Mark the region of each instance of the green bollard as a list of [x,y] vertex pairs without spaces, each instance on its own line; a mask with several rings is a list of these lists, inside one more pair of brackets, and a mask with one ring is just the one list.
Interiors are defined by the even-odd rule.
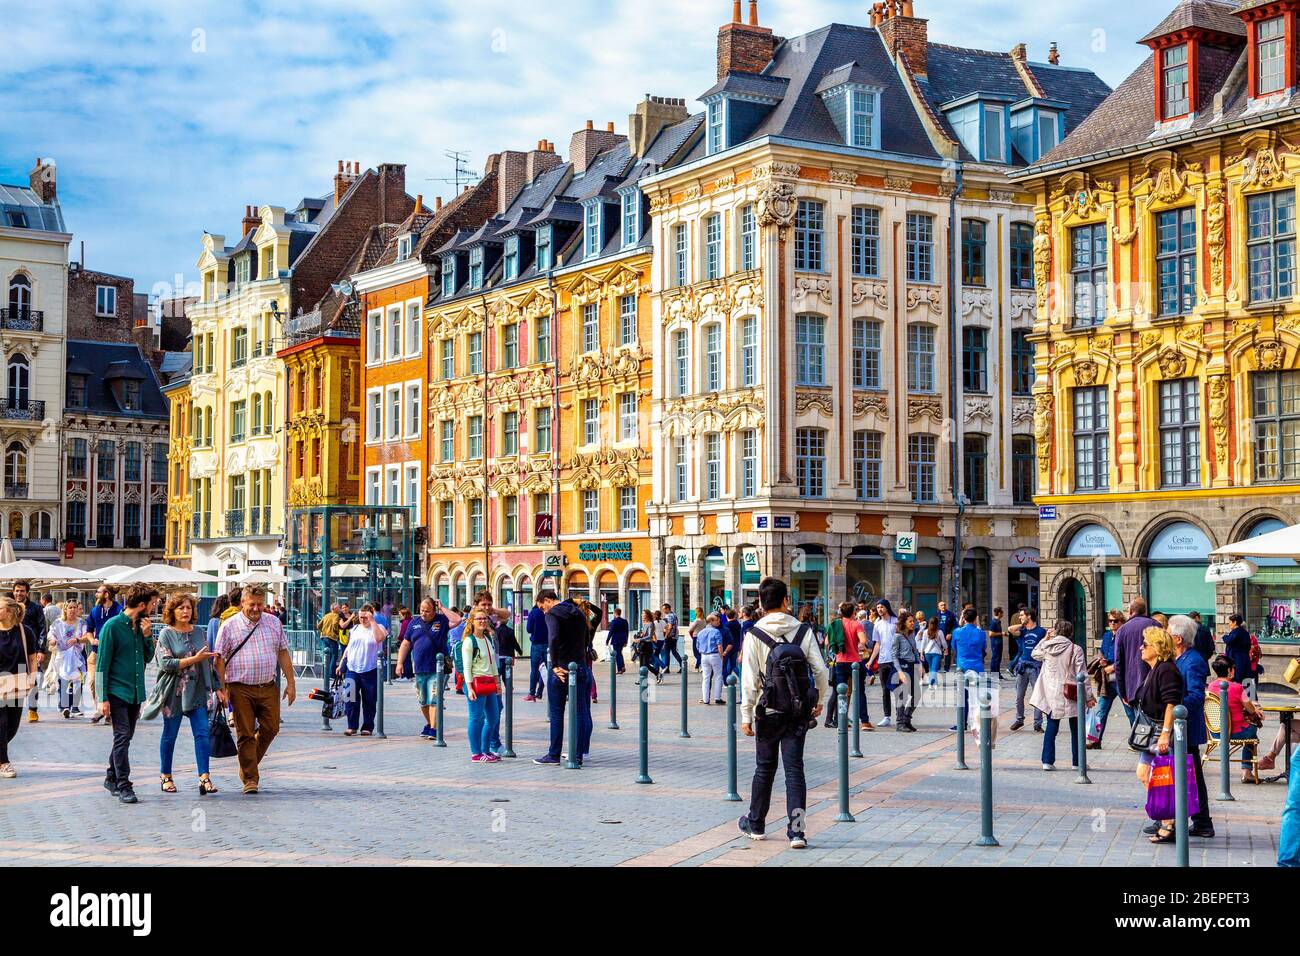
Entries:
[[[607,725],[608,729],[620,729],[618,724],[616,715],[617,703],[617,661],[615,655],[611,652],[610,659],[610,685],[609,690],[610,712],[609,721]],[[621,650],[618,656],[621,658]]]
[[386,649],[387,651],[387,637],[386,635],[379,648],[378,665],[380,669],[376,683],[377,692],[376,697],[377,719],[375,736],[379,739],[386,739],[386,734],[384,730],[384,680],[388,667]]
[[956,761],[954,769],[959,770],[969,770],[965,758],[965,737],[967,722],[967,693],[970,683],[968,674],[961,674],[959,682],[959,696],[956,712]]
[[568,755],[564,764],[565,769],[581,769],[581,755],[578,751],[579,747],[577,692],[576,670],[577,665],[574,661],[567,665],[566,685],[568,718]]
[[1220,801],[1235,801],[1230,785],[1231,769],[1230,763],[1231,717],[1228,692],[1230,683],[1226,680],[1219,680],[1218,685],[1220,700],[1220,716],[1219,750],[1221,767],[1220,782],[1220,792],[1216,799]]
[[995,847],[1000,845],[993,832],[992,761],[992,732],[993,722],[990,696],[993,692],[991,688],[986,687],[978,692],[979,708],[981,792],[981,834],[975,845],[985,847]]
[[638,683],[640,700],[639,711],[639,773],[635,781],[638,784],[649,784],[653,783],[648,771],[648,666],[640,666]]
[[1080,672],[1075,678],[1077,719],[1076,745],[1079,757],[1078,762],[1079,773],[1074,782],[1078,784],[1091,784],[1087,770],[1087,734],[1086,673]]
[[446,658],[444,654],[440,653],[436,657],[435,716],[436,725],[435,730],[435,747],[446,747],[444,735],[444,693]]
[[848,684],[841,683],[837,687],[837,718],[838,728],[837,732],[838,742],[837,755],[838,773],[839,812],[834,822],[856,822],[849,808],[848,736]]
[[679,666],[679,675],[681,679],[680,706],[680,721],[679,738],[687,739],[691,737],[688,728],[688,670]]
[[503,703],[505,730],[503,740],[504,748],[501,754],[502,758],[515,758],[516,754],[513,748],[513,657],[506,661],[504,680],[504,698]]
[[1189,846],[1187,792],[1187,731],[1186,724],[1187,710],[1182,704],[1174,708],[1174,769],[1176,866],[1184,868],[1189,867]]
[[737,714],[737,689],[738,679],[734,673],[726,678],[727,724],[727,750],[728,790],[723,799],[730,802],[738,802],[742,799],[738,792],[736,720]]
[[861,721],[860,717],[862,702],[858,697],[864,690],[861,680],[861,664],[858,660],[852,663],[852,687],[850,703],[852,714],[852,748],[849,756],[860,759],[864,756],[860,746],[861,740]]

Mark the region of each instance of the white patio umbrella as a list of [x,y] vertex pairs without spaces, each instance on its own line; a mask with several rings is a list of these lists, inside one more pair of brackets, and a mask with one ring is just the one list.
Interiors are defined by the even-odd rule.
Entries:
[[329,567],[329,574],[331,578],[364,578],[369,575],[369,571],[364,565],[356,564],[341,564]]
[[4,537],[0,542],[0,564],[6,564],[13,563],[16,559],[14,549],[10,538]]
[[63,583],[88,584],[98,583],[102,578],[99,574],[74,568],[28,559],[24,559],[0,565],[0,582],[11,582],[19,580],[28,580],[38,585],[65,584]]
[[93,569],[92,573],[97,575],[106,580],[111,577],[120,574],[134,570],[133,566],[123,565],[112,565],[110,566]]
[[293,579],[288,575],[273,571],[262,569],[245,572],[230,580],[236,584],[281,584],[290,583]]
[[1300,560],[1300,525],[1293,525],[1288,527],[1254,537],[1216,549],[1210,553],[1212,557],[1227,558],[1288,558]]
[[216,576],[202,572],[194,571],[163,564],[151,564],[121,573],[105,579],[105,583],[121,586],[136,584],[145,584],[166,587],[190,587],[202,584],[215,584],[219,582]]

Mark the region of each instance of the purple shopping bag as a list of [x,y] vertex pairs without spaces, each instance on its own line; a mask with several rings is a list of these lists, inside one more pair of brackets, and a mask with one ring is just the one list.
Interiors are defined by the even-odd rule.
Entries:
[[[1149,818],[1156,821],[1176,819],[1175,796],[1174,758],[1172,754],[1154,756],[1151,773],[1148,783],[1146,809]],[[1189,817],[1200,812],[1199,797],[1196,785],[1193,757],[1189,753],[1186,757],[1187,812]]]

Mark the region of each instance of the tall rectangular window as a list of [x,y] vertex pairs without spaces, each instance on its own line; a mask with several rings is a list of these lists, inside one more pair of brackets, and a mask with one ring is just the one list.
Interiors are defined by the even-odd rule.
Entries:
[[115,537],[115,505],[110,502],[99,502],[96,507],[96,544],[100,547],[111,547]]
[[1263,96],[1283,90],[1286,84],[1286,57],[1285,18],[1280,16],[1256,23],[1257,39],[1257,85],[1256,96]]
[[551,359],[551,317],[542,315],[535,320],[535,347],[533,361],[537,363],[549,363]]
[[467,428],[467,451],[470,460],[483,458],[483,418],[477,415],[468,417]]
[[599,201],[591,201],[584,207],[584,258],[594,258],[600,254],[602,246],[601,238],[602,210],[603,203]]
[[741,498],[751,498],[757,496],[758,482],[758,465],[757,432],[753,429],[746,429],[741,431],[739,436],[740,446],[740,480],[739,485]]
[[982,393],[988,390],[987,378],[988,356],[987,342],[988,330],[978,326],[968,326],[963,329],[963,352],[962,357],[963,379],[963,387],[966,392]]
[[683,502],[687,500],[688,494],[688,462],[685,436],[678,435],[673,438],[673,451],[672,455],[674,502]]
[[550,407],[540,407],[535,410],[534,414],[535,420],[534,424],[535,436],[533,454],[547,454],[551,452],[552,444],[552,411]]
[[402,317],[403,311],[401,306],[394,306],[389,308],[388,313],[386,334],[387,338],[386,356],[389,360],[400,358],[402,354]]
[[1251,303],[1287,300],[1295,294],[1296,202],[1294,189],[1288,189],[1278,192],[1251,196],[1247,198],[1248,221],[1248,251],[1249,297]]
[[1161,54],[1162,100],[1162,119],[1169,120],[1183,116],[1191,112],[1188,64],[1188,44],[1183,44],[1163,50]]
[[588,303],[583,305],[582,334],[583,352],[588,353],[599,352],[599,303]]
[[1108,250],[1107,227],[1104,223],[1075,228],[1071,230],[1071,277],[1073,292],[1075,326],[1094,326],[1102,324],[1108,315]]
[[582,495],[582,522],[583,532],[589,534],[598,533],[600,529],[599,514],[599,505],[598,490],[583,490]]
[[1036,375],[1035,368],[1035,347],[1029,340],[1027,331],[1015,329],[1012,333],[1011,355],[1012,363],[1012,393],[1017,396],[1027,396],[1031,394]]
[[454,340],[450,339],[442,339],[440,343],[441,377],[444,381],[452,379],[455,375],[454,364]]
[[637,395],[633,392],[624,392],[619,395],[619,441],[631,441],[637,439],[638,427],[638,408]]
[[1004,107],[995,105],[985,104],[984,109],[984,138],[983,143],[984,151],[983,160],[994,164],[1007,162],[1005,145],[1006,141],[1006,120]]
[[637,514],[637,490],[635,486],[619,488],[619,495],[620,502],[619,507],[620,521],[619,525],[620,531],[628,532],[637,530],[638,525]]
[[740,343],[740,387],[751,387],[756,385],[758,380],[757,371],[758,348],[757,339],[757,317],[749,316],[741,320]]
[[824,270],[824,207],[822,203],[810,200],[800,200],[796,211],[794,244],[795,252],[795,269],[801,271],[814,271],[819,272]]
[[1258,481],[1294,481],[1300,478],[1300,371],[1281,372],[1256,372],[1251,375],[1255,473],[1254,478]]
[[1010,228],[1010,264],[1011,286],[1016,289],[1026,290],[1035,288],[1035,280],[1033,260],[1033,249],[1034,229],[1032,225],[1025,223],[1013,223]]
[[518,336],[519,328],[518,323],[512,323],[502,327],[502,352],[504,369],[513,369],[518,367],[519,361],[519,351]]
[[508,282],[517,279],[519,274],[519,236],[510,236],[505,241],[503,256],[503,279]]
[[849,100],[851,127],[851,146],[870,149],[876,148],[875,133],[876,93],[864,90],[850,90]]
[[796,477],[800,497],[819,498],[825,496],[826,462],[826,430],[817,428],[798,428],[796,432]]
[[483,499],[478,498],[470,500],[469,527],[470,545],[481,545],[483,541],[483,510],[484,504]]
[[246,399],[231,403],[231,414],[230,441],[236,443],[243,442],[246,437],[247,409]]
[[87,477],[87,440],[83,438],[73,438],[71,442],[67,462],[67,474],[69,478],[83,479]]
[[708,433],[705,437],[705,501],[717,501],[721,496],[722,442],[720,433]]
[[584,399],[582,404],[583,416],[583,445],[598,445],[600,441],[599,414],[598,400],[593,399]]
[[367,363],[375,363],[381,361],[382,357],[382,311],[373,311],[367,315],[366,357]]
[[367,441],[373,442],[380,441],[383,436],[383,395],[381,389],[375,389],[367,392]]
[[674,227],[674,285],[680,287],[689,284],[689,245],[688,226],[684,222]]
[[553,229],[550,225],[539,227],[536,231],[536,255],[537,271],[542,272],[549,271],[553,266]]
[[908,359],[908,389],[914,392],[934,392],[936,388],[935,361],[936,337],[936,327],[928,324],[915,323],[909,325],[907,331]]
[[908,435],[908,461],[909,489],[914,503],[934,503],[937,499],[937,438],[931,434],[915,434]]
[[638,341],[638,302],[636,294],[631,294],[620,297],[620,334],[619,345],[624,346],[632,346]]
[[987,265],[986,244],[987,224],[982,220],[963,219],[961,226],[961,234],[962,280],[964,285],[973,286],[987,286]]
[[1191,314],[1196,302],[1196,220],[1194,207],[1158,212],[1156,219],[1156,265],[1158,292],[1158,311],[1160,316],[1174,316]]
[[455,295],[457,286],[456,273],[456,258],[454,253],[442,257],[441,264],[441,293],[443,298],[449,298]]
[[740,249],[741,271],[749,271],[757,268],[757,224],[754,206],[750,204],[743,207],[741,211],[740,228]]
[[726,113],[726,104],[724,99],[718,99],[707,105],[707,121],[708,125],[707,140],[707,154],[711,155],[726,149],[725,119]]
[[449,463],[454,460],[454,420],[447,419],[440,422],[440,462]]
[[472,375],[482,374],[483,369],[483,332],[473,332],[467,336],[468,373]]
[[130,482],[139,482],[142,478],[142,452],[141,445],[137,442],[129,442],[125,444],[124,461],[124,480]]
[[502,414],[502,456],[513,456],[518,454],[519,440],[519,418],[517,412],[512,411]]
[[796,384],[804,386],[822,386],[826,384],[825,369],[825,318],[817,315],[797,315],[796,319],[795,338]]
[[1200,483],[1200,421],[1199,380],[1194,378],[1159,382],[1159,428],[1161,452],[1161,482],[1163,487],[1197,487]]
[[722,227],[720,214],[714,214],[705,218],[704,222],[705,232],[705,248],[704,277],[706,281],[720,278],[722,271]]
[[722,343],[722,326],[717,323],[711,323],[704,329],[705,343],[705,373],[706,391],[716,392],[721,390],[723,374],[722,365],[723,360]]
[[405,387],[406,401],[405,438],[415,438],[420,435],[422,418],[421,382],[408,382]]
[[482,289],[484,276],[484,248],[480,244],[469,251],[469,289],[474,290]]
[[390,441],[398,440],[401,436],[402,404],[402,391],[400,386],[391,386],[387,388],[386,399],[386,417],[387,421],[386,438]]
[[450,501],[444,501],[439,503],[440,523],[440,543],[442,547],[452,547],[455,542],[455,516],[454,503]]
[[853,324],[853,388],[858,389],[881,389],[881,322],[864,319],[854,319]]
[[412,302],[406,304],[405,355],[410,356],[421,354],[422,349],[422,314],[420,302]]
[[412,508],[412,514],[417,525],[421,524],[421,494],[420,467],[419,463],[407,463],[404,467],[405,491],[404,495],[405,499],[404,504]]
[[684,330],[677,330],[673,334],[674,380],[674,395],[680,396],[689,393],[689,339],[688,332]]
[[963,436],[963,492],[970,503],[978,505],[987,504],[988,500],[987,479],[988,451],[988,437],[980,434],[968,434]]
[[934,221],[932,216],[920,213],[908,213],[906,220],[906,255],[907,277],[908,282],[929,283],[934,281]]
[[1108,490],[1109,485],[1109,435],[1107,390],[1104,386],[1074,388],[1073,393],[1073,433],[1075,468],[1075,489],[1079,492]]
[[640,192],[636,189],[630,189],[621,195],[622,243],[623,248],[630,248],[636,244],[640,237],[641,227],[640,202]]
[[866,207],[854,207],[852,211],[851,228],[851,255],[853,275],[857,277],[880,277],[880,213],[878,209]]
[[519,503],[518,495],[508,495],[503,500],[503,521],[504,543],[509,545],[518,543]]
[[1036,468],[1033,438],[1028,436],[1016,436],[1012,438],[1013,458],[1012,483],[1013,503],[1017,505],[1030,505],[1036,490]]
[[858,500],[879,500],[882,496],[882,459],[883,436],[881,432],[860,430],[853,433],[853,459],[855,492]]

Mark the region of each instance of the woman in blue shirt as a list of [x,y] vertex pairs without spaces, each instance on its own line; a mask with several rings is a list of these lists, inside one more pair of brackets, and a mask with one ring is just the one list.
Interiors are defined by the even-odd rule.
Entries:
[[1100,750],[1111,706],[1118,695],[1118,685],[1115,675],[1115,634],[1124,622],[1123,612],[1116,610],[1109,610],[1107,617],[1107,627],[1101,639],[1100,656],[1106,680],[1104,693],[1097,706],[1096,717],[1096,735],[1091,734],[1092,720],[1089,721],[1089,731],[1086,749]]

